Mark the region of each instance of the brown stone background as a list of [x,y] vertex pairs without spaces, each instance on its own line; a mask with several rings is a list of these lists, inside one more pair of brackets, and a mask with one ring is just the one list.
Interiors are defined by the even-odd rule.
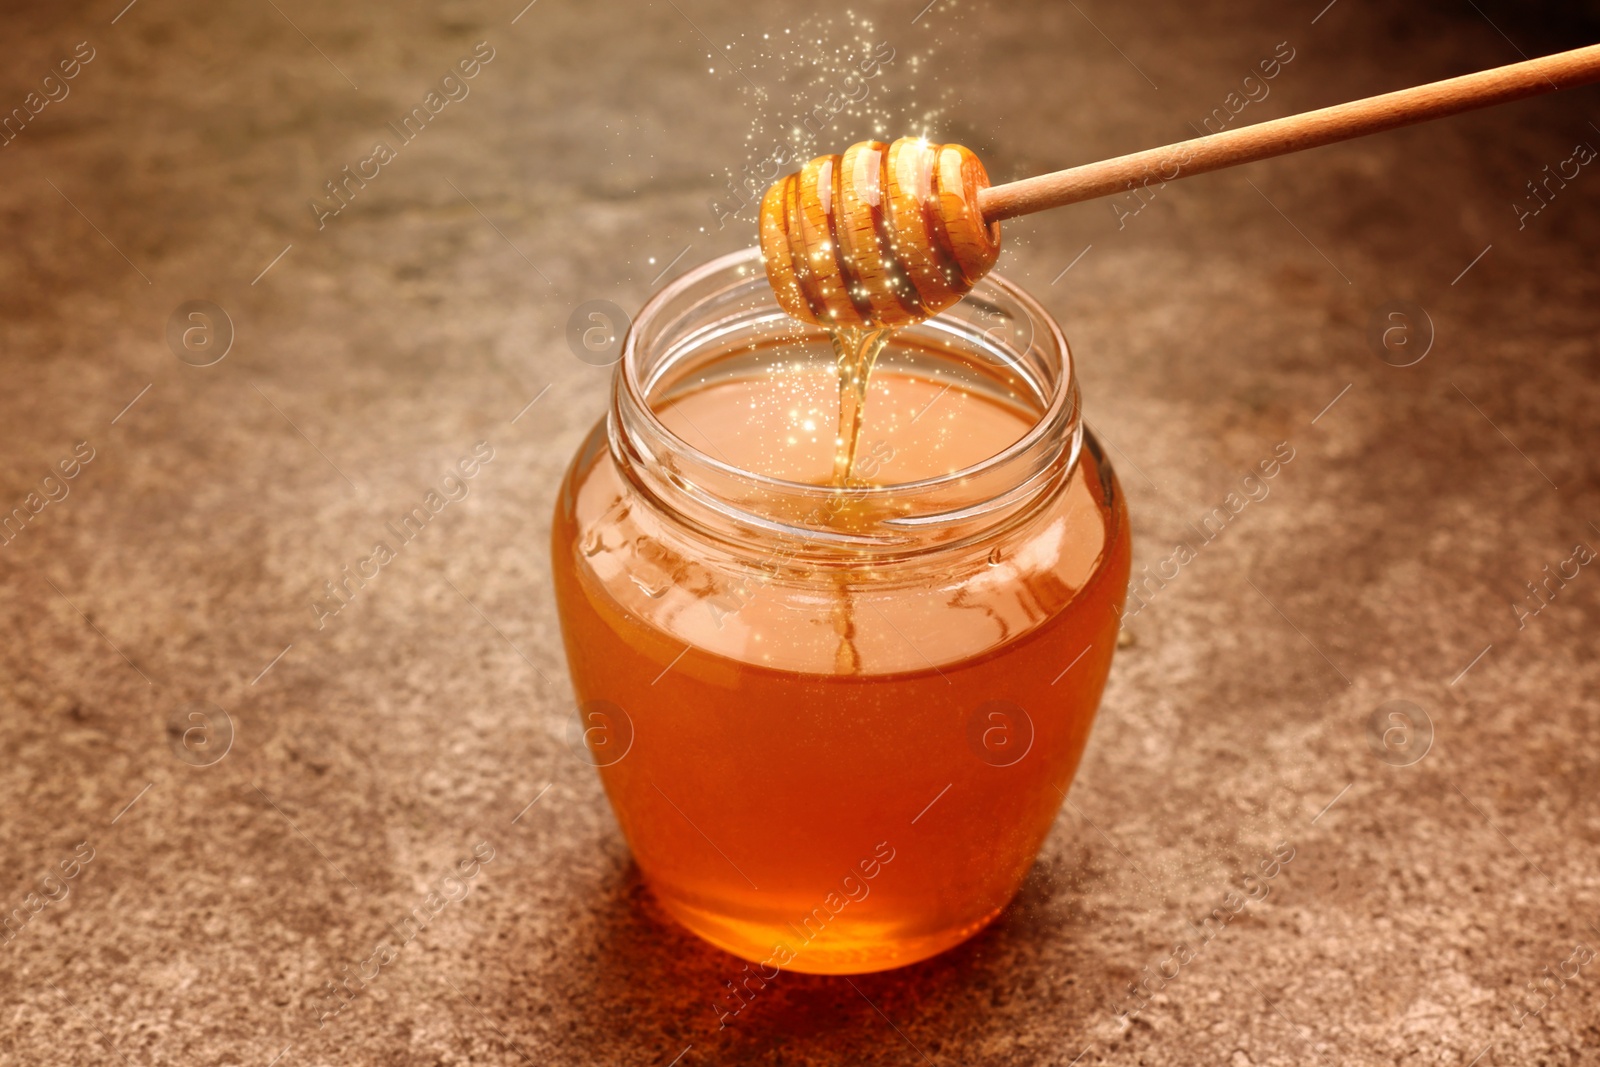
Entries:
[[[1010,223],[1001,270],[1040,293],[1075,343],[1091,421],[1110,443],[1135,515],[1138,566],[1153,565],[1282,441],[1295,460],[1131,622],[1076,788],[1019,899],[995,926],[941,959],[853,981],[787,975],[718,1033],[711,1002],[738,965],[664,921],[641,886],[596,780],[563,740],[570,705],[545,559],[548,515],[564,461],[602,410],[609,370],[574,359],[563,330],[579,302],[607,298],[633,311],[661,280],[752,239],[748,216],[718,232],[706,203],[750,155],[753,121],[790,122],[814,72],[772,37],[894,47],[872,101],[891,135],[934,106],[933,136],[972,144],[1002,180],[1181,138],[1282,41],[1296,53],[1244,123],[1600,39],[1600,22],[1572,3],[977,3],[857,0],[855,19],[819,5],[542,0],[323,5],[301,0],[6,3],[0,39],[0,108],[13,108],[82,40],[96,57],[0,154],[0,507],[10,511],[82,440],[95,459],[0,552],[0,913],[16,916],[0,952],[0,1062],[23,1064],[916,1064],[1574,1064],[1600,1061],[1600,969],[1534,996],[1528,985],[1600,941],[1596,630],[1600,574],[1590,565],[1519,630],[1525,584],[1599,539],[1599,167],[1589,165],[1519,230],[1525,183],[1600,138],[1600,90],[1581,90],[1167,186],[1121,229],[1105,203]],[[319,233],[306,202],[480,40],[496,57],[435,122]],[[311,600],[481,440],[495,458],[397,561],[319,631]],[[340,1016],[317,1027],[323,985],[357,963],[482,840],[495,859]],[[1112,1014],[1279,841],[1294,851],[1265,901],[1249,906],[1127,1024]],[[164,335],[175,307],[196,298],[223,306],[237,333],[225,360],[203,369],[177,360]],[[1435,731],[1430,750],[1407,766],[1378,758],[1367,721],[1387,700],[1413,701]],[[192,766],[173,724],[191,700],[224,708],[237,734],[219,763]],[[1402,299],[1426,310],[1404,321],[1418,364],[1389,366],[1366,336],[1379,307]],[[871,133],[869,117],[843,116],[829,145]],[[82,841],[94,856],[69,882],[58,874]],[[50,871],[59,902],[30,907]]]

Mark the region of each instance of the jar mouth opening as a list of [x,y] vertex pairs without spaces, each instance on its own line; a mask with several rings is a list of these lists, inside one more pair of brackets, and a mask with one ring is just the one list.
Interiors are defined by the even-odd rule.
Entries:
[[[957,310],[975,300],[982,305],[985,292],[992,289],[1022,310],[1029,330],[1024,352],[975,325],[951,331],[974,341],[1016,369],[1035,353],[1057,366],[1050,382],[1033,381],[1043,404],[1029,428],[1017,440],[986,458],[944,474],[905,482],[840,486],[783,479],[731,464],[702,450],[670,428],[655,410],[651,393],[673,365],[670,359],[644,369],[641,339],[688,294],[733,271],[747,278],[751,269],[762,287],[767,285],[759,246],[720,256],[681,275],[649,298],[626,333],[616,383],[618,403],[625,399],[652,436],[669,443],[673,451],[694,466],[740,480],[754,488],[794,498],[826,500],[846,491],[856,500],[903,500],[924,493],[936,493],[948,486],[979,479],[1047,447],[1069,422],[1075,461],[1078,441],[1077,383],[1069,344],[1051,315],[1026,291],[993,271],[957,306],[933,318],[948,328]],[[790,318],[767,291],[774,318],[801,330],[821,331]],[[703,300],[675,314],[680,321]],[[900,519],[898,524],[916,524],[916,519]],[[736,279],[722,289],[741,285]]]

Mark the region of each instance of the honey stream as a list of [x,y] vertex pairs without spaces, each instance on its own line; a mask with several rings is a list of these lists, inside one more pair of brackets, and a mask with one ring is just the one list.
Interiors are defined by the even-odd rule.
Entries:
[[[874,363],[892,335],[889,327],[841,327],[828,330],[836,356],[839,390],[839,418],[834,461],[833,485],[842,491],[852,483],[864,423],[869,381]],[[846,675],[858,673],[862,660],[855,642],[855,622],[850,601],[848,571],[842,568],[837,573],[838,599],[832,618],[840,641],[835,656],[835,670]],[[847,498],[839,517],[848,522],[849,502]]]
[[839,382],[839,427],[836,444],[833,484],[841,488],[847,487],[852,479],[863,426],[868,385],[873,365],[890,338],[890,327],[841,327],[828,330],[836,354]]

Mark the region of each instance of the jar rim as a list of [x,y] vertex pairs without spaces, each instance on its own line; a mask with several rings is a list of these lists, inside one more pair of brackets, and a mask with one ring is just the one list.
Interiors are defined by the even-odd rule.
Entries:
[[[708,453],[668,427],[651,402],[651,390],[673,362],[648,368],[650,342],[683,322],[694,309],[746,286],[772,300],[774,314],[791,323],[769,290],[758,246],[714,258],[676,278],[649,298],[626,332],[614,381],[608,431],[613,455],[657,496],[690,494],[698,508],[714,514],[713,518],[780,535],[797,535],[825,546],[861,549],[931,539],[939,544],[971,535],[977,523],[985,528],[1020,510],[1075,469],[1083,436],[1071,349],[1054,318],[1024,289],[991,271],[976,287],[1013,302],[1032,328],[1026,346],[996,345],[992,334],[975,328],[968,331],[977,346],[1000,351],[1036,389],[1040,407],[1024,434],[994,455],[948,473],[904,483],[839,486],[796,481],[745,469]],[[880,534],[853,533],[793,518],[804,505],[826,505],[847,493],[858,508],[879,516]],[[781,516],[733,503],[701,483],[736,485],[742,496],[785,501]],[[724,273],[742,279],[679,308],[684,297]],[[1020,366],[1024,361],[1039,363],[1050,379],[1043,383]],[[964,331],[951,329],[950,311],[931,320],[960,340]],[[952,507],[946,491],[959,485],[970,490]],[[920,501],[925,506],[921,514],[908,514]],[[696,477],[682,477],[685,468]]]
[[[654,317],[676,297],[703,280],[736,265],[761,262],[761,251],[757,246],[719,256],[679,276],[648,299],[626,332],[619,367],[619,381],[654,429],[692,457],[696,463],[789,493],[816,493],[824,497],[837,492],[840,487],[777,478],[730,464],[707,453],[670,429],[650,405],[647,388],[639,375],[637,342],[641,325]],[[1034,322],[1046,325],[1060,354],[1062,368],[1047,406],[1023,435],[1002,450],[974,464],[935,477],[891,485],[850,487],[852,493],[892,495],[941,486],[974,477],[1028,451],[1049,433],[1055,417],[1076,397],[1075,365],[1067,340],[1052,315],[1027,291],[993,271],[984,278],[1026,309]]]

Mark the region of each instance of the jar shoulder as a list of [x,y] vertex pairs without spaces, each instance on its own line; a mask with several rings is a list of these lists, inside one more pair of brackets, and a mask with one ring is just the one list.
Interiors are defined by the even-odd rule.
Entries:
[[1126,584],[1129,550],[1128,518],[1114,474],[1090,439],[1063,485],[1028,516],[980,541],[901,559],[852,564],[803,558],[779,541],[733,548],[686,529],[637,493],[612,461],[602,424],[584,441],[562,484],[553,528],[553,557],[563,612],[591,613],[611,629],[635,629],[634,638],[666,638],[738,661],[785,669],[829,674],[839,669],[841,640],[850,643],[853,668],[875,673],[920,670],[970,659],[1026,637],[1068,611],[1119,612]]

